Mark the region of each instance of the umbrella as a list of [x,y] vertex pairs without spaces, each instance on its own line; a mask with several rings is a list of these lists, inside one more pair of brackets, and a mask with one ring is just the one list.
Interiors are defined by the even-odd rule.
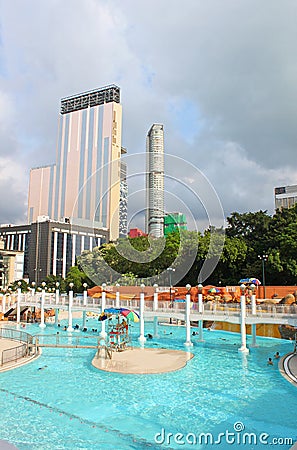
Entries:
[[218,288],[212,287],[214,288],[209,289],[208,292],[211,293],[220,293],[220,290]]
[[246,278],[239,280],[239,283],[242,284],[252,284],[259,285],[262,283],[256,278]]
[[116,308],[110,307],[112,308],[108,308],[104,310],[105,313],[112,314],[120,314],[122,309],[123,308]]
[[134,310],[130,310],[128,309],[122,308],[122,310],[120,314],[124,316],[126,318],[133,322],[139,322],[139,316]]
[[133,322],[139,322],[139,315],[133,310],[132,310],[125,308],[109,308],[104,310],[104,313],[111,314],[116,314],[121,315]]

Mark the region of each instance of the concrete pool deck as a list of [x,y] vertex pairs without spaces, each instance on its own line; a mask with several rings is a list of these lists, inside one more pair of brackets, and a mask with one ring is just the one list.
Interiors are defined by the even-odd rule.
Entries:
[[189,352],[176,350],[171,350],[160,348],[127,348],[129,349],[119,352],[112,352],[112,359],[105,359],[105,357],[100,355],[98,358],[97,354],[92,361],[92,365],[98,369],[110,372],[114,372],[126,374],[159,374],[178,370],[182,368],[193,358],[193,354]]
[[288,353],[281,358],[279,362],[279,369],[281,373],[284,377],[285,378],[295,386],[297,387],[297,353]]
[[1,365],[2,359],[2,352],[5,350],[13,349],[22,344],[23,343],[13,340],[4,338],[0,338],[0,373],[5,371],[10,370],[28,363],[40,356],[40,352],[38,355],[32,355],[23,357],[15,361],[11,361]]

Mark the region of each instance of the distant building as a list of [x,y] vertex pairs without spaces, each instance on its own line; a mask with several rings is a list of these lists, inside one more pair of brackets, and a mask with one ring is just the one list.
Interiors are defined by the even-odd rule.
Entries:
[[163,236],[164,230],[164,134],[163,125],[157,124],[153,124],[148,133],[146,143],[146,232],[151,235],[157,237]]
[[187,230],[187,223],[185,214],[178,212],[174,212],[176,213],[169,213],[165,214],[164,219],[164,232],[165,236],[177,230]]
[[297,185],[290,185],[292,186],[276,187],[275,190],[275,209],[289,208],[293,206],[297,203]]
[[[119,216],[119,237],[127,237],[128,218],[127,220],[128,214],[128,195],[127,172],[127,164],[121,160],[120,169],[120,193]],[[127,149],[121,148],[121,154],[125,154]]]
[[130,229],[128,234],[129,238],[134,238],[143,236],[147,236],[148,235],[141,230],[142,229],[136,228],[132,228],[134,229]]
[[23,273],[18,275],[18,279],[23,278],[29,278],[30,282],[34,281],[38,284],[49,275],[53,275],[60,276],[64,278],[71,267],[75,265],[77,256],[81,255],[84,250],[91,250],[95,247],[99,246],[108,241],[109,235],[107,230],[81,226],[67,222],[52,221],[47,217],[38,217],[38,221],[25,225],[0,226],[0,236],[4,243],[4,249],[7,253],[23,251]]
[[30,173],[30,180],[28,206],[28,223],[36,222],[39,216],[47,216],[52,220],[62,221],[66,218],[78,225],[106,229],[110,232],[110,240],[116,240],[119,236],[120,195],[122,107],[120,103],[120,88],[114,85],[101,88],[61,99],[56,157],[55,164],[32,169]]
[[4,290],[12,283],[23,278],[24,260],[24,252],[17,250],[14,251],[10,250],[5,250],[5,243],[3,239],[0,239],[0,289]]

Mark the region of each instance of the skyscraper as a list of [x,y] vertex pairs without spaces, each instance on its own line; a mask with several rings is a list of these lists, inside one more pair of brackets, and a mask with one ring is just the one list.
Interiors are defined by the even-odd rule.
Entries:
[[146,143],[146,232],[155,237],[160,237],[164,235],[164,136],[163,125],[159,124],[153,124],[148,133]]
[[30,180],[28,210],[28,219],[29,223],[35,222],[39,216],[46,216],[54,220],[64,220],[73,224],[109,230],[111,240],[116,240],[119,235],[119,219],[121,164],[121,143],[122,109],[120,102],[120,88],[113,85],[61,99],[56,156],[56,164],[32,169],[30,173]]

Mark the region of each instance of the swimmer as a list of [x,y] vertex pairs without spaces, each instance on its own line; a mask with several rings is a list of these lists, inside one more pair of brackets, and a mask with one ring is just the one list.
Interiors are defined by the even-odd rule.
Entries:
[[274,356],[275,359],[279,359],[280,357],[280,356],[279,352],[276,352]]
[[46,365],[42,367],[40,367],[36,370],[43,370],[49,366]]
[[267,365],[273,365],[273,362],[271,358],[268,358]]
[[153,339],[153,338],[152,334],[148,333],[150,334],[147,334],[147,338],[149,339]]

